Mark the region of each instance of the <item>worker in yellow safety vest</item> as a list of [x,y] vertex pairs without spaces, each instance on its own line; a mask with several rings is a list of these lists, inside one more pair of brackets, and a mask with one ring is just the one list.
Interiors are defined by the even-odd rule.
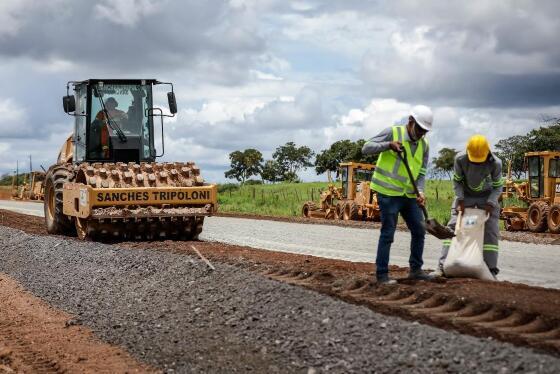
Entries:
[[[409,264],[410,266],[409,279],[429,280],[434,277],[422,271],[425,233],[423,213],[419,205],[425,205],[425,198],[423,193],[426,170],[429,158],[429,147],[425,134],[432,129],[433,115],[429,107],[422,105],[413,107],[406,125],[388,127],[365,143],[362,149],[362,154],[379,154],[371,183],[371,189],[376,192],[381,215],[381,231],[377,249],[376,266],[376,277],[378,283],[389,284],[397,283],[388,275],[388,266],[391,245],[393,241],[399,214],[400,213],[411,233],[411,240]],[[416,197],[412,182],[398,153],[407,160],[420,193]]]

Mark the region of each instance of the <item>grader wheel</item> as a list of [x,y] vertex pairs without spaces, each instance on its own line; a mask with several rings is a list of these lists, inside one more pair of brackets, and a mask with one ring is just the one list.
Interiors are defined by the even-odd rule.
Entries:
[[335,210],[336,214],[335,214],[337,219],[343,220],[344,218],[344,208],[345,202],[343,201],[338,201]]
[[543,201],[536,201],[531,204],[528,210],[527,225],[528,229],[533,232],[542,232],[546,231],[547,227],[547,219],[549,212],[549,207],[547,203]]
[[548,214],[548,219],[547,221],[549,230],[551,233],[558,234],[560,233],[560,206],[559,204],[555,204],[553,205],[552,205]]
[[359,207],[355,202],[351,201],[349,201],[344,205],[343,214],[343,219],[346,220],[357,220],[359,217]]
[[315,203],[310,201],[305,203],[304,202],[302,209],[302,213],[303,217],[310,218],[311,216],[311,211],[317,210],[317,207]]

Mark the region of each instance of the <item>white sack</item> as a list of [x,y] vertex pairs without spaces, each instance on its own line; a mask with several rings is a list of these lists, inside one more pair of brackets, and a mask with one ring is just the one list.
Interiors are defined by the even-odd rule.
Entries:
[[452,240],[447,257],[443,265],[443,270],[445,275],[451,277],[463,277],[476,278],[486,280],[495,280],[483,259],[484,229],[485,223],[488,218],[485,211],[480,209],[466,208],[463,214],[459,213],[455,230],[456,235]]

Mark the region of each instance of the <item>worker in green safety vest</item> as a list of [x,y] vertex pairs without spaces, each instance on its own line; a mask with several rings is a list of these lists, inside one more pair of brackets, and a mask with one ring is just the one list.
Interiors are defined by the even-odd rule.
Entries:
[[[390,249],[393,241],[399,214],[401,214],[411,233],[411,252],[409,260],[410,268],[409,279],[429,280],[434,277],[422,271],[424,242],[425,238],[424,218],[420,206],[425,204],[425,198],[423,193],[426,170],[429,158],[429,147],[425,135],[432,128],[433,116],[431,109],[423,105],[413,107],[406,125],[389,127],[365,143],[362,149],[362,154],[379,154],[374,173],[371,182],[371,189],[376,192],[381,215],[381,231],[378,243],[376,262],[376,277],[378,283],[387,284],[392,284],[397,282],[390,278],[388,272]],[[415,195],[412,182],[398,153],[407,160],[420,193],[419,197]]]

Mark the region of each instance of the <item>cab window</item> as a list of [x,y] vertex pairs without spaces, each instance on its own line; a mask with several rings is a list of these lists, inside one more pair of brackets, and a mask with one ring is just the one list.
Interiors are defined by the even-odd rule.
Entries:
[[551,159],[549,163],[549,177],[560,178],[560,159]]
[[528,164],[530,191],[531,197],[536,198],[541,197],[543,192],[544,172],[543,174],[544,164],[542,158],[538,156],[532,156],[528,158]]

